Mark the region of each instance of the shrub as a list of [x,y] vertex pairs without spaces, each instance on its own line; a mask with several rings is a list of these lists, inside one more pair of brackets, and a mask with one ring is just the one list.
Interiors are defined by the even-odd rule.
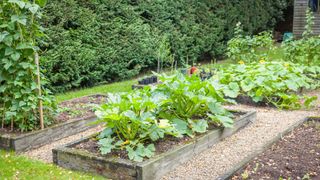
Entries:
[[67,0],[63,1],[51,0],[45,10],[45,19],[43,23],[47,30],[48,37],[47,44],[43,43],[41,47],[44,51],[43,58],[45,73],[50,81],[52,90],[59,92],[75,88],[93,85],[99,83],[115,81],[132,77],[144,69],[156,67],[162,40],[166,38],[169,44],[168,46],[172,59],[180,65],[196,61],[204,58],[209,59],[215,56],[222,56],[225,49],[226,42],[233,34],[233,29],[237,21],[243,22],[244,30],[251,34],[271,27],[282,14],[282,9],[286,7],[286,0],[277,1],[269,0],[239,0],[231,2],[220,0],[195,0],[187,1],[181,0],[173,1],[153,0],[130,1],[118,0]]

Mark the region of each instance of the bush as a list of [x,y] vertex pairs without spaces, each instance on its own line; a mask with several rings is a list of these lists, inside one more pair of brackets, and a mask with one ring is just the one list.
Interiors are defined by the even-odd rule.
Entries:
[[170,52],[175,61],[180,65],[206,58],[209,59],[215,56],[221,56],[225,49],[226,41],[232,37],[235,24],[240,20],[243,24],[244,30],[248,33],[255,33],[273,26],[282,14],[282,9],[286,7],[286,0],[275,1],[269,0],[238,0],[231,3],[221,0],[197,0],[185,1],[181,0],[171,1],[156,0],[152,1],[96,0],[87,1],[83,0],[68,0],[64,1],[50,0],[44,14],[46,18],[43,24],[47,29],[48,39],[41,47],[44,52],[43,66],[50,81],[52,90],[60,92],[74,88],[94,85],[98,83],[115,81],[129,78],[136,75],[142,70],[156,67],[159,54],[159,48],[164,37],[168,38]]

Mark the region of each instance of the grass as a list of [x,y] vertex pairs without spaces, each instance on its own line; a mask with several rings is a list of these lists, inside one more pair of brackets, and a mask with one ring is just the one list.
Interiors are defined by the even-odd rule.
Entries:
[[0,151],[0,179],[12,179],[27,180],[31,179],[34,180],[41,179],[46,179],[51,180],[49,179],[69,180],[74,179],[78,180],[93,179],[97,180],[104,179],[102,177],[84,173],[66,170],[56,166],[52,164],[46,164],[40,161],[32,160],[22,156],[16,155],[12,152]]
[[[79,89],[81,90],[70,91],[65,93],[57,94],[56,97],[57,103],[75,98],[76,98],[89,95],[98,94],[102,94],[120,92],[126,92],[131,91],[132,85],[136,84],[138,80],[138,78],[135,79],[119,82],[103,85],[93,87],[89,88]],[[212,67],[218,68],[224,66],[226,66],[232,63],[230,60],[225,60],[223,61],[219,61],[218,63],[212,64],[208,63],[201,65],[201,67],[206,68],[214,68]],[[170,73],[169,70],[166,70],[167,73]]]
[[120,82],[103,85],[97,86],[90,88],[83,89],[74,91],[70,91],[66,93],[56,95],[56,98],[58,103],[64,101],[84,96],[96,94],[102,94],[118,92],[126,92],[131,91],[131,89],[132,85],[137,83],[137,80],[135,79],[131,80],[125,81]]

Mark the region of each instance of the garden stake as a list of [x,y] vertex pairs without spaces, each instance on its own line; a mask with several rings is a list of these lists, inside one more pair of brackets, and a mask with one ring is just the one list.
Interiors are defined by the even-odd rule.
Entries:
[[[35,54],[35,61],[37,68],[37,78],[38,92],[40,98],[42,94],[41,89],[40,73],[39,60],[39,56],[37,52]],[[40,123],[41,129],[44,129],[43,114],[43,108],[42,101],[43,100],[39,99],[39,107]]]

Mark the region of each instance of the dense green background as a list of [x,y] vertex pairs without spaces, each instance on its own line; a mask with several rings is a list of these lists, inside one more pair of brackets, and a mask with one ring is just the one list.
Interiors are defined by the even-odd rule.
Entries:
[[287,5],[286,0],[235,0],[231,1],[219,0],[113,0],[50,0],[44,12],[44,19],[43,23],[48,37],[41,46],[43,53],[42,64],[50,83],[50,87],[56,92],[60,92],[75,88],[90,86],[100,83],[116,81],[132,77],[144,69],[156,67],[160,42],[164,36],[168,37],[171,53],[181,66],[186,62],[209,59],[223,55],[226,42],[233,34],[233,30],[237,22],[241,21],[247,33],[253,33],[272,28],[277,21],[282,15],[282,11]]

